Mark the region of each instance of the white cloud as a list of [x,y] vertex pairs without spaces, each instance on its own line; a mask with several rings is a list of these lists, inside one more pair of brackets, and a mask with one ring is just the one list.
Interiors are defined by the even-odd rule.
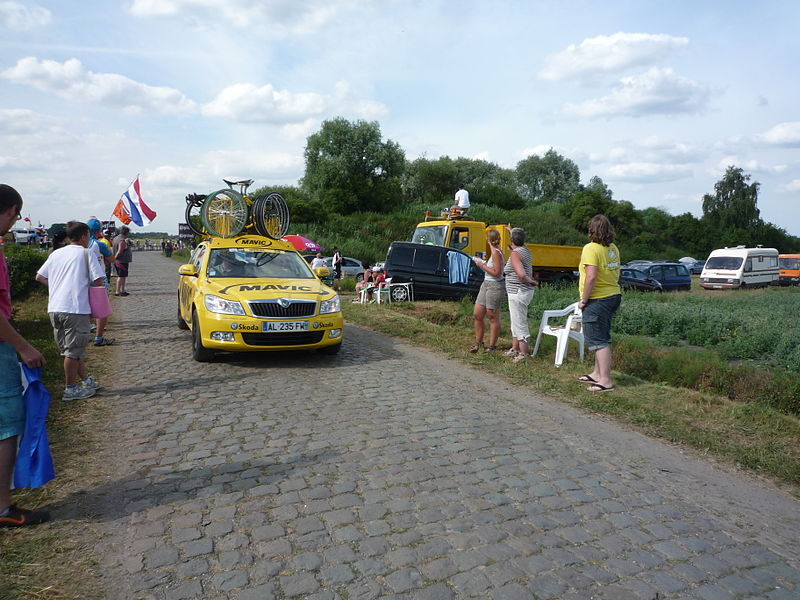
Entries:
[[13,135],[19,135],[34,134],[41,131],[46,127],[50,127],[54,123],[53,119],[44,116],[28,109],[0,109],[0,134]]
[[645,65],[653,65],[675,51],[688,46],[688,38],[671,36],[662,34],[628,33],[619,32],[609,36],[600,36],[585,39],[578,45],[573,44],[557,54],[548,57],[546,66],[539,72],[539,78],[547,80],[561,80],[568,79],[591,80],[606,74],[616,74],[633,67]]
[[692,169],[686,165],[640,162],[635,162],[611,166],[608,170],[609,178],[619,180],[639,182],[657,182],[672,181],[687,178],[692,175]]
[[385,106],[377,102],[358,99],[346,83],[340,82],[335,87],[333,94],[327,95],[311,92],[296,93],[285,90],[277,90],[271,85],[257,86],[253,84],[243,83],[232,85],[221,91],[214,100],[203,106],[202,113],[207,116],[225,117],[241,122],[281,124],[309,124],[307,119],[332,114],[370,119],[374,119],[387,113]]
[[614,89],[610,95],[576,104],[568,104],[560,111],[563,117],[590,119],[604,117],[610,118],[622,116],[637,117],[656,114],[696,113],[702,111],[707,101],[709,94],[705,87],[689,79],[676,75],[672,69],[664,69],[653,67],[644,74],[622,78],[619,86]]
[[606,153],[595,153],[590,156],[591,162],[626,163],[637,162],[681,164],[693,163],[704,159],[708,153],[704,149],[694,145],[678,142],[659,136],[649,136],[628,143],[624,146],[613,147]]
[[195,103],[173,88],[147,85],[118,74],[108,73],[94,73],[85,69],[80,61],[74,58],[61,63],[50,60],[39,60],[34,57],[27,57],[19,60],[15,66],[0,72],[0,77],[16,83],[27,85],[72,101],[120,107],[131,112],[152,112],[164,114],[184,114],[195,111]]
[[724,157],[717,163],[716,168],[711,171],[716,175],[724,174],[729,166],[739,167],[748,173],[759,173],[780,174],[786,171],[789,166],[784,164],[774,165],[768,165],[755,159],[750,159],[746,160],[734,155],[729,155]]
[[338,13],[358,6],[360,0],[307,0],[300,2],[293,0],[226,0],[222,3],[218,0],[133,0],[129,10],[134,16],[148,18],[180,17],[185,18],[220,18],[237,27],[268,32],[271,36],[282,37],[292,34],[307,34],[318,30],[334,18]]
[[800,147],[800,122],[786,122],[776,125],[767,131],[756,136],[756,141],[767,144],[772,145],[792,147]]
[[28,31],[49,24],[52,19],[52,15],[49,10],[40,6],[27,6],[11,1],[2,1],[0,4],[0,27],[12,30]]
[[305,166],[303,156],[284,152],[256,152],[248,150],[218,151],[206,153],[190,166],[164,165],[145,170],[142,174],[143,182],[146,178],[149,185],[160,187],[201,192],[222,187],[222,178],[255,178],[255,187],[280,180],[285,181],[295,179]]
[[794,179],[783,187],[784,190],[792,192],[796,191],[800,191],[800,179]]

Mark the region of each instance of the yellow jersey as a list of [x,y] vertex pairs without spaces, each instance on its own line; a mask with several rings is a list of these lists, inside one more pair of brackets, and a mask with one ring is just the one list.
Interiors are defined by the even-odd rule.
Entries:
[[580,278],[579,283],[579,289],[582,299],[586,276],[585,265],[592,265],[598,268],[596,280],[589,299],[594,299],[607,297],[622,293],[619,285],[620,267],[620,255],[617,246],[613,243],[607,247],[595,242],[590,242],[583,247],[579,267]]

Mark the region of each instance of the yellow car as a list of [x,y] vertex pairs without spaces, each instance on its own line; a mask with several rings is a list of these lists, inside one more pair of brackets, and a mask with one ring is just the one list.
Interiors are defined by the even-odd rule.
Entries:
[[206,362],[213,360],[215,351],[249,351],[318,350],[333,355],[340,350],[343,338],[343,321],[339,296],[319,279],[329,273],[324,267],[312,272],[308,264],[290,243],[254,235],[242,235],[234,238],[211,238],[204,241],[194,250],[189,263],[179,267],[180,280],[178,286],[178,326],[192,331],[192,348],[195,361]]

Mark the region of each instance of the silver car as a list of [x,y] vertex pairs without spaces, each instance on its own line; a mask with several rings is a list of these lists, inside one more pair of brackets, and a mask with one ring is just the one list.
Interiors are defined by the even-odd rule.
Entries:
[[[342,275],[345,276],[355,277],[356,281],[362,281],[364,274],[364,268],[360,260],[348,257],[342,257]],[[332,270],[332,257],[325,257],[325,266]],[[314,254],[303,255],[306,260],[310,264],[313,259],[316,255]]]

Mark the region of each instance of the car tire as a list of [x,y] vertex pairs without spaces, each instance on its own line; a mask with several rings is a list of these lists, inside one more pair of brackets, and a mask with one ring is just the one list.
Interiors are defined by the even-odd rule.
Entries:
[[390,286],[390,292],[392,302],[405,302],[409,301],[409,292],[406,286]]
[[183,330],[187,330],[190,328],[189,327],[183,319],[180,312],[180,309],[178,309],[177,316],[177,325],[179,329]]
[[335,355],[339,353],[343,344],[341,342],[331,346],[327,346],[319,350],[320,353],[327,355]]
[[206,348],[202,344],[202,337],[198,320],[195,312],[192,319],[192,352],[194,360],[198,362],[212,362],[214,357],[214,351]]

